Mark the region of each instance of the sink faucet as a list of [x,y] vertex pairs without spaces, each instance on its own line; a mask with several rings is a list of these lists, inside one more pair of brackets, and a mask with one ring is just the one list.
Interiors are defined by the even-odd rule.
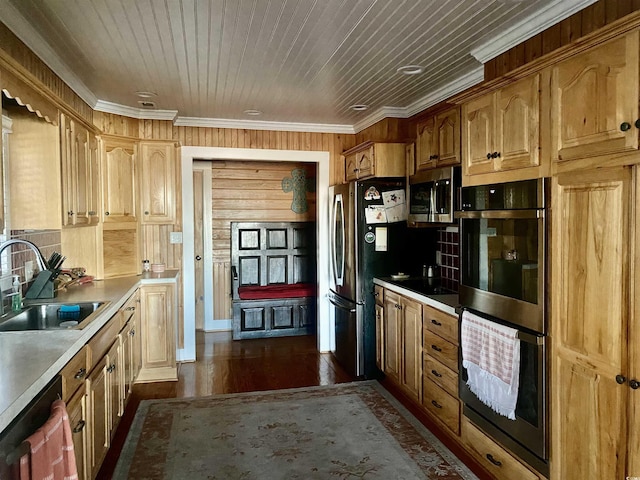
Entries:
[[[8,247],[15,244],[23,244],[27,246],[34,252],[40,271],[44,271],[48,268],[46,263],[40,251],[36,245],[32,242],[20,239],[10,239],[0,244],[0,254]],[[0,315],[5,314],[4,297],[1,287],[0,290]]]

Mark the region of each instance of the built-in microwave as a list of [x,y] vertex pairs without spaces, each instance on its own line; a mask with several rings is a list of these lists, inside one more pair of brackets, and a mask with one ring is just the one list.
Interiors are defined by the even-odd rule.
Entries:
[[408,225],[413,226],[418,226],[422,224],[445,223],[453,223],[455,206],[454,200],[457,196],[456,191],[460,184],[461,175],[459,167],[447,167],[419,172],[409,177],[408,188]]

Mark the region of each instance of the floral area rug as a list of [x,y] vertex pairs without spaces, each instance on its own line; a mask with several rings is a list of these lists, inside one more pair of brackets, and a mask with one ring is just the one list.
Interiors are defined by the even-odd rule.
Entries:
[[193,398],[143,401],[137,412],[114,474],[115,479],[252,479],[404,479],[477,479],[465,466],[377,382],[368,381],[329,386]]

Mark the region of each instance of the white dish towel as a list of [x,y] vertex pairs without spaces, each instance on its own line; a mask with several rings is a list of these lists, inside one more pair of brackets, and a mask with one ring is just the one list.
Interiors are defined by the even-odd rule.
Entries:
[[462,315],[461,330],[461,342],[463,366],[467,370],[468,378],[467,384],[472,392],[485,404],[498,413],[510,419],[515,420],[515,410],[517,399],[519,383],[520,357],[520,341],[517,337],[517,330],[484,319],[465,310]]

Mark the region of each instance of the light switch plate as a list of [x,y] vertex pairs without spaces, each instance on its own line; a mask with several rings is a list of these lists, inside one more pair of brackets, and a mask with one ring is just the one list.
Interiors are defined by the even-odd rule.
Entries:
[[173,244],[181,244],[183,236],[182,237],[182,232],[170,232],[170,243]]

